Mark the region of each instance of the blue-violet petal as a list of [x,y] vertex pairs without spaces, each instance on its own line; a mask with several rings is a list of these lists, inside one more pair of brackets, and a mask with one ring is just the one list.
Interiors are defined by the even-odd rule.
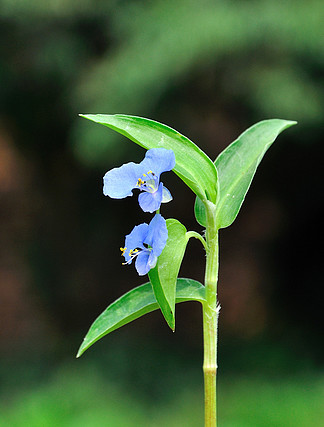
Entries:
[[104,184],[103,191],[104,195],[109,196],[112,198],[119,199],[129,196],[132,196],[132,191],[136,186],[139,178],[142,174],[142,170],[140,165],[139,165],[132,162],[125,164],[118,168],[115,168],[107,172],[104,177]]
[[148,192],[143,192],[139,194],[138,201],[141,208],[144,212],[148,212],[152,213],[158,210],[160,207],[162,201],[163,191],[163,185],[164,184],[160,183],[158,188],[157,191],[153,192],[154,193]]
[[146,250],[142,250],[144,251],[140,252],[136,259],[135,263],[135,267],[139,275],[142,275],[140,276],[147,274],[148,272],[151,268],[149,264],[149,260],[151,253],[151,251]]
[[145,238],[144,243],[152,247],[153,252],[156,257],[160,255],[166,244],[168,236],[168,232],[165,219],[159,214],[156,214],[151,221],[148,228],[148,233]]
[[142,163],[143,167],[147,170],[143,172],[145,173],[151,169],[155,174],[159,176],[163,172],[169,171],[173,169],[175,165],[175,156],[173,151],[168,149],[162,148],[155,148],[148,150]]
[[127,263],[131,258],[132,258],[129,252],[137,248],[144,249],[144,244],[143,244],[147,236],[149,229],[149,228],[148,224],[144,223],[137,226],[135,226],[129,235],[126,235],[125,242],[125,246],[126,250],[124,254],[124,256]]
[[162,203],[166,203],[172,200],[173,198],[169,190],[164,186],[163,185],[162,199]]

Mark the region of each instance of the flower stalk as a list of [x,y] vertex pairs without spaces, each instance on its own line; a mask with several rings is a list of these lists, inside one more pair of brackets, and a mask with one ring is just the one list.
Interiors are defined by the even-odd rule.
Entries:
[[217,289],[219,261],[218,240],[218,231],[216,223],[215,209],[215,205],[208,202],[205,203],[207,216],[206,233],[207,250],[205,278],[206,300],[203,305],[203,328],[204,350],[204,360],[203,364],[204,380],[205,404],[205,427],[217,427],[217,422],[216,379],[217,377],[217,340],[218,320],[219,308],[217,305]]

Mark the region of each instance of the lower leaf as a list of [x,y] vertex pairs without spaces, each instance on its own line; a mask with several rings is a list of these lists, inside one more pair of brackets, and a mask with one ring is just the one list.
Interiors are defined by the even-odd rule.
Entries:
[[[93,323],[85,337],[78,351],[77,357],[80,357],[87,349],[104,336],[117,329],[150,312],[157,310],[159,306],[157,302],[150,281],[128,292],[111,304],[108,307]],[[181,278],[177,280],[176,293],[176,303],[190,301],[198,301],[202,303],[205,301],[205,289],[203,285],[197,281],[190,279]]]

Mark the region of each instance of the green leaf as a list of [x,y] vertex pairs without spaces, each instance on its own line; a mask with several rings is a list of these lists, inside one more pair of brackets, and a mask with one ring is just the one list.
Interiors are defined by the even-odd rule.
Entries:
[[195,217],[197,221],[201,226],[206,227],[207,224],[206,211],[205,207],[203,203],[199,197],[197,195],[195,202],[194,209]]
[[[157,310],[159,306],[157,302],[150,281],[126,293],[110,305],[93,323],[83,341],[76,357],[80,357],[87,349],[104,336],[126,324],[131,322],[147,313]],[[195,280],[181,278],[177,280],[176,295],[176,303],[188,301],[194,301],[205,302],[205,289],[203,285]]]
[[176,165],[173,171],[202,199],[206,198],[215,204],[217,191],[217,171],[211,159],[198,147],[190,140],[173,129],[165,125],[155,121],[135,116],[121,115],[108,115],[98,114],[96,115],[80,115],[80,116],[95,122],[106,126],[120,133],[139,145],[147,149],[161,147],[173,150],[176,158]]
[[157,301],[161,309],[162,313],[171,329],[175,330],[175,308],[176,290],[177,278],[188,240],[186,233],[186,229],[177,219],[167,219],[166,223],[168,231],[168,239],[166,245],[158,259],[156,266],[152,269],[148,273],[154,292]]
[[215,162],[216,167],[218,171],[219,187],[219,192],[216,211],[216,215],[218,228],[223,228],[232,224],[238,213],[248,190],[257,168],[265,153],[281,132],[286,129],[295,124],[297,122],[277,119],[272,119],[259,122],[245,131],[242,135],[224,150],[218,157]]

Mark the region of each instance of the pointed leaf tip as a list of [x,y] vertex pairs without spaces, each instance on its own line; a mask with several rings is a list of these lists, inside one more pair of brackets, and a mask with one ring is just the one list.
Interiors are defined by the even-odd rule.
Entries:
[[215,164],[218,171],[219,183],[219,196],[216,214],[219,228],[225,228],[232,224],[236,217],[240,209],[254,176],[258,166],[266,152],[281,132],[298,123],[295,121],[291,121],[279,119],[269,119],[257,123],[244,132],[217,157]]

